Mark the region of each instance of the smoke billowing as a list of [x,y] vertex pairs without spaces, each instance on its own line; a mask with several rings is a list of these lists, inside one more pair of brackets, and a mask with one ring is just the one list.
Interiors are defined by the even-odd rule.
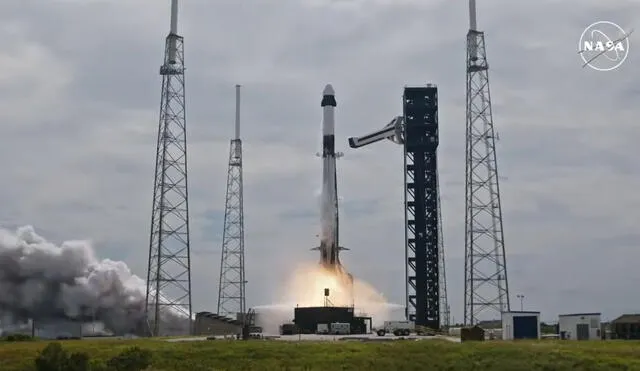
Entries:
[[[145,308],[146,284],[142,279],[132,273],[125,263],[106,259],[98,261],[89,242],[85,241],[67,241],[58,246],[47,241],[36,233],[31,226],[18,228],[15,232],[0,229],[0,312],[22,318],[31,318],[43,321],[52,321],[63,319],[87,322],[92,321],[102,322],[107,328],[116,333],[126,333],[139,329],[144,322]],[[172,322],[189,322],[174,313],[164,313],[165,320]]]

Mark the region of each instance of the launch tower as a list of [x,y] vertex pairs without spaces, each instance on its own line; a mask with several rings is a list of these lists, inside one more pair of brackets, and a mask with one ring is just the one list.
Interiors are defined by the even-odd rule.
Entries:
[[439,140],[438,129],[438,106],[437,87],[432,84],[425,87],[406,87],[404,93],[404,107],[405,199],[406,273],[407,317],[416,324],[435,329],[440,328],[439,256],[437,150]]
[[437,87],[432,84],[418,87],[405,87],[403,98],[403,116],[396,117],[382,129],[364,136],[349,138],[350,148],[357,148],[386,139],[396,142],[404,146],[405,226],[405,255],[406,317],[417,325],[425,326],[434,329],[447,325],[442,316],[448,317],[448,304],[446,304],[446,287],[440,287],[445,282],[444,271],[444,253],[441,238],[440,204],[437,165],[437,149],[439,140],[438,123],[438,102]]
[[218,314],[235,319],[238,312],[244,316],[246,307],[245,290],[246,284],[244,262],[244,232],[242,158],[242,142],[240,138],[240,85],[236,85],[235,137],[231,140],[230,145],[224,223],[218,302]]
[[177,34],[178,0],[171,0],[171,23],[170,32],[166,39],[164,62],[160,68],[162,79],[162,88],[158,132],[153,196],[146,295],[146,313],[152,335],[157,336],[167,333],[160,316],[165,310],[185,316],[185,320],[190,319],[192,314],[189,224],[187,170],[187,138],[186,138],[184,61],[183,38]]
[[466,178],[465,201],[465,271],[464,324],[475,325],[483,315],[491,315],[483,320],[500,318],[501,312],[510,310],[500,194],[497,162],[495,148],[495,138],[490,97],[488,67],[486,56],[484,32],[477,30],[475,0],[469,0],[470,28],[467,35],[466,98]]

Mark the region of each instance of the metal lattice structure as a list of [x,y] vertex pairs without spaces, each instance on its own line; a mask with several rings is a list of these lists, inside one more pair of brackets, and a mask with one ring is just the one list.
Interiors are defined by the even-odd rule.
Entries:
[[406,229],[405,234],[407,318],[418,325],[436,329],[440,328],[440,313],[439,242],[437,158],[438,137],[438,104],[437,87],[431,84],[424,87],[405,87],[403,99],[404,123],[405,211]]
[[465,228],[465,272],[464,323],[470,326],[480,321],[500,318],[501,312],[510,310],[504,238],[494,131],[489,84],[488,66],[486,54],[484,33],[476,30],[475,23],[475,2],[471,0],[471,26],[467,36],[466,151]]
[[446,328],[450,327],[450,308],[448,303],[448,299],[446,275],[446,270],[445,268],[446,264],[443,231],[441,199],[440,194],[440,179],[438,174],[438,216],[438,233],[439,241],[438,239],[439,267],[439,287],[440,291],[439,295],[440,303],[440,319],[441,327]]
[[218,302],[218,314],[236,319],[237,313],[246,314],[246,307],[245,288],[246,284],[244,264],[244,230],[242,152],[242,143],[240,137],[240,86],[236,84],[236,137],[230,141],[230,145],[224,223]]
[[404,147],[405,225],[405,271],[406,299],[405,317],[418,325],[438,329],[449,325],[449,307],[447,299],[444,246],[442,236],[441,207],[437,166],[438,128],[438,110],[437,87],[429,83],[424,87],[405,87],[403,99],[403,116],[394,117],[390,123],[381,129],[360,137],[349,137],[350,148],[359,148],[387,139]]
[[[189,219],[187,173],[187,139],[186,135],[184,61],[183,38],[175,33],[172,20],[172,32],[166,37],[165,60],[159,71],[162,76],[162,90],[157,145],[149,253],[146,302],[147,319],[153,336],[175,334],[176,328],[168,328],[169,324],[162,320],[164,314],[169,314],[184,316],[186,320],[192,318]],[[187,326],[182,331],[189,331]]]

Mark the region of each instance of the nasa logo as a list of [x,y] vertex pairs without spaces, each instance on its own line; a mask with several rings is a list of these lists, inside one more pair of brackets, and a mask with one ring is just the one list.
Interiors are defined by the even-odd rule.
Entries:
[[588,66],[597,71],[610,71],[619,67],[627,58],[629,51],[629,36],[621,27],[614,23],[609,21],[599,21],[588,26],[583,32],[580,38],[578,47],[579,53],[584,63],[583,67]]

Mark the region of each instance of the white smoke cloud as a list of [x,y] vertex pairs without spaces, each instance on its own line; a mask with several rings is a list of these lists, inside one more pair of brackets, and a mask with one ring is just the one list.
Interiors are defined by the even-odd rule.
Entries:
[[[146,285],[144,280],[133,274],[125,263],[108,259],[98,260],[89,241],[67,241],[58,246],[39,236],[31,226],[19,227],[15,232],[0,228],[0,311],[15,316],[40,320],[70,319],[80,321],[99,321],[112,331],[120,333],[132,331],[139,329],[144,320],[145,311]],[[187,322],[176,314],[164,313],[163,319],[169,321]]]

